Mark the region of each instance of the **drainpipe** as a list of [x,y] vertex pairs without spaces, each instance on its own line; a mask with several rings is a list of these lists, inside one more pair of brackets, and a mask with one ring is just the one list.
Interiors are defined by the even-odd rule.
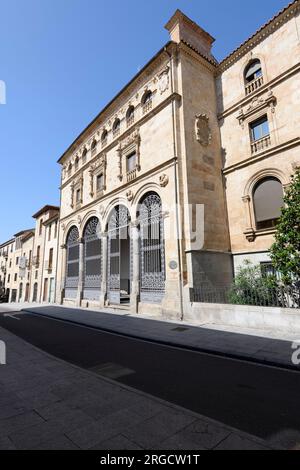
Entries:
[[[172,115],[173,137],[174,167],[175,193],[175,199],[176,209],[175,213],[176,219],[176,228],[178,256],[179,272],[179,280],[180,302],[180,321],[184,321],[183,297],[182,274],[181,248],[180,239],[179,212],[179,194],[178,171],[178,161],[176,139],[176,112],[175,108],[176,104],[172,99]],[[170,63],[171,89],[171,94],[175,93],[174,92],[174,85],[173,62],[173,56],[169,52],[165,46],[163,51],[168,55]]]

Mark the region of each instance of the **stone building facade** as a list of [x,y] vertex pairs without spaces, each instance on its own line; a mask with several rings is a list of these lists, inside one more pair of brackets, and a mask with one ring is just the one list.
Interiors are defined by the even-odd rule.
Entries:
[[59,207],[47,205],[38,211],[33,217],[36,222],[36,228],[22,231],[14,235],[14,238],[0,245],[0,286],[8,295],[9,302],[54,302],[55,298],[56,280],[56,272],[58,248],[58,239]]
[[179,319],[192,308],[194,290],[228,286],[243,260],[247,259],[271,269],[268,251],[274,239],[276,224],[283,202],[283,195],[293,173],[300,164],[299,116],[300,112],[300,0],[295,0],[220,63],[212,55],[213,37],[178,10],[166,24],[171,39],[116,96],[81,133],[59,159],[61,167],[61,207],[46,206],[34,216],[36,220],[30,290],[30,301],[54,301],[65,305],[98,308],[125,306],[133,313],[151,312]]
[[296,167],[300,166],[300,29],[299,1],[295,1],[259,30],[219,65],[217,78],[218,114],[222,142],[223,162],[223,171],[225,184],[231,247],[236,270],[246,258],[256,263],[270,264],[268,250],[273,242],[283,194]]

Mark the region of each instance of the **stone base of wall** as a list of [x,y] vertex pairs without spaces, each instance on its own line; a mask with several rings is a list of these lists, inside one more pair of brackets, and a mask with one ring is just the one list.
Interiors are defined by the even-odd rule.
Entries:
[[230,326],[252,328],[265,329],[283,329],[294,333],[300,331],[300,309],[291,309],[267,307],[245,306],[234,305],[195,303],[186,306],[184,320],[193,323],[198,324],[213,323],[226,325]]

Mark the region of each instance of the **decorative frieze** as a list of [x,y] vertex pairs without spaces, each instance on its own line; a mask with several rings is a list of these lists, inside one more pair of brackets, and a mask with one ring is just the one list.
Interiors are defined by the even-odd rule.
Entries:
[[272,91],[273,90],[269,90],[269,91],[265,97],[257,97],[253,98],[251,102],[245,109],[241,108],[237,117],[240,125],[244,128],[244,124],[246,120],[256,113],[264,109],[269,107],[274,114],[277,100]]

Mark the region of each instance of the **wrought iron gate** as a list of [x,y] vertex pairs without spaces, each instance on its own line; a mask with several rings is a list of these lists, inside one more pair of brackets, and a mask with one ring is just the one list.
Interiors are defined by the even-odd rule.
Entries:
[[83,298],[91,300],[99,300],[101,290],[102,268],[102,261],[101,240],[98,231],[98,226],[99,222],[97,218],[93,217],[88,222],[84,231],[84,270],[83,293]]
[[67,239],[67,263],[66,270],[65,293],[65,298],[71,299],[75,299],[77,294],[78,285],[79,279],[79,233],[77,227],[72,227],[69,232]]
[[[111,303],[119,304],[121,301],[121,284],[120,282],[121,278],[120,274],[121,260],[121,246],[120,242],[128,236],[129,214],[128,210],[125,206],[119,205],[113,209],[113,210],[108,223],[108,298]],[[131,261],[131,246],[130,244],[129,256]]]
[[160,303],[165,291],[165,259],[164,236],[164,231],[162,214],[161,199],[156,193],[149,193],[141,202],[139,208],[140,238],[140,286],[141,290],[140,295],[141,301],[151,303],[155,302]]

